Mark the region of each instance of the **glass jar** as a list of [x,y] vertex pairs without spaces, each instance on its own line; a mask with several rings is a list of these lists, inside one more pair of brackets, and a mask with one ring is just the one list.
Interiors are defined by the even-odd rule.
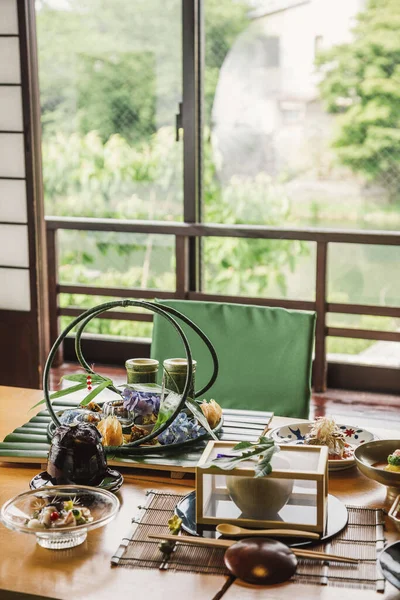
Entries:
[[[182,394],[186,380],[188,363],[187,359],[179,358],[171,358],[165,360],[163,364],[163,388],[177,393]],[[191,383],[189,387],[188,397],[193,399],[195,391],[195,375],[197,362],[194,360],[192,361],[193,367],[193,374]]]
[[123,428],[131,427],[133,424],[135,415],[134,411],[129,410],[124,407],[124,403],[122,399],[120,400],[106,401],[103,405],[103,412],[106,417],[111,416],[115,416],[120,422]]
[[156,383],[157,375],[160,362],[154,359],[142,358],[135,358],[133,359],[128,359],[125,363],[127,374],[127,384],[141,384]]

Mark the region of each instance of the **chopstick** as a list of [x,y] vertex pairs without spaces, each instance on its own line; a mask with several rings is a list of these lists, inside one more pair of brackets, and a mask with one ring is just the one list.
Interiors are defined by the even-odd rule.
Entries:
[[[237,543],[237,540],[230,540],[216,539],[197,537],[170,535],[172,534],[159,535],[149,534],[147,538],[154,539],[172,541],[192,545],[213,547],[228,548]],[[300,558],[306,558],[316,560],[327,560],[353,564],[357,564],[358,560],[333,554],[326,553],[318,551],[306,550],[295,548],[290,548],[295,555]]]
[[297,557],[302,558],[307,558],[317,560],[335,561],[338,562],[354,564],[358,564],[358,560],[333,554],[316,551],[306,550],[300,550],[296,548],[290,548]]

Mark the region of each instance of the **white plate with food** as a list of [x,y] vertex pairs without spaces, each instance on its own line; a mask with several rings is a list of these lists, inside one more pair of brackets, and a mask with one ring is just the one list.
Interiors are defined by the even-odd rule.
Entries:
[[315,421],[303,422],[297,422],[273,429],[268,435],[279,444],[302,445],[307,444],[328,446],[329,450],[329,458],[328,463],[330,471],[343,470],[351,467],[355,465],[354,453],[355,448],[363,443],[374,440],[374,435],[370,432],[362,428],[349,425],[337,424],[332,417],[319,417]]

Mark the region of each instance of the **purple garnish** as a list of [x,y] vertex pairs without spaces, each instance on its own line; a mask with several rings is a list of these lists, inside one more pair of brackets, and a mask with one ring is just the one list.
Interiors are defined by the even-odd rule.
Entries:
[[124,402],[124,408],[134,412],[138,415],[145,416],[145,415],[158,414],[160,406],[160,395],[147,392],[138,392],[129,388],[125,388],[122,394]]
[[189,418],[185,412],[180,412],[172,424],[157,437],[161,445],[166,445],[183,442],[192,439],[194,439],[206,433],[204,428],[199,425],[195,420]]

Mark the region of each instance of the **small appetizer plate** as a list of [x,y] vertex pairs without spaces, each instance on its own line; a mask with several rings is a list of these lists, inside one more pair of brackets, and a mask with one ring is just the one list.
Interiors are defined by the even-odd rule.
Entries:
[[[313,421],[307,422],[299,422],[274,429],[267,435],[279,444],[304,445],[305,441],[305,437],[309,432]],[[364,429],[348,425],[338,424],[339,429],[344,433],[346,441],[353,450],[359,445],[374,439],[374,435],[370,432]],[[335,471],[347,469],[355,465],[355,460],[353,456],[349,458],[337,459],[332,459],[328,460],[328,466],[330,471]]]
[[[37,543],[45,548],[59,550],[71,548],[81,544],[85,541],[89,530],[104,526],[114,519],[118,512],[120,503],[117,497],[109,491],[87,486],[65,485],[26,492],[16,496],[4,504],[1,510],[0,519],[5,526],[14,531],[36,535]],[[72,502],[75,510],[89,509],[90,521],[82,524],[56,526],[55,524],[46,527],[40,524],[36,517],[37,511],[49,505],[64,503],[65,502]],[[27,527],[30,520],[31,526]]]
[[[106,474],[101,482],[95,487],[107,490],[114,493],[118,491],[122,485],[124,480],[122,474],[115,470],[110,468],[107,468]],[[45,487],[52,487],[57,485],[56,481],[51,476],[47,471],[43,471],[34,477],[30,482],[29,486],[31,490],[36,490]]]

